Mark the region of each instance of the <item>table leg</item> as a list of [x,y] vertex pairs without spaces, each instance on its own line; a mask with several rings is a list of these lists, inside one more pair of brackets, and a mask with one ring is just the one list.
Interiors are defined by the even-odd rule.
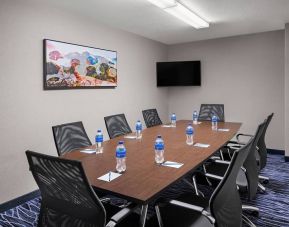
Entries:
[[146,219],[147,214],[148,204],[144,205],[143,204],[141,210],[140,223],[140,227],[145,227]]

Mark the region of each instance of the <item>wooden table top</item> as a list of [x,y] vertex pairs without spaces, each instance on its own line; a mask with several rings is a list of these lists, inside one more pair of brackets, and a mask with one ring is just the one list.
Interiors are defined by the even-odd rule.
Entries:
[[[176,181],[180,179],[188,173],[196,168],[211,156],[238,132],[242,123],[219,122],[217,127],[231,129],[227,132],[217,131],[211,131],[211,122],[203,122],[198,125],[193,125],[195,130],[194,139],[194,143],[201,143],[210,144],[209,148],[201,148],[187,145],[186,140],[185,129],[190,121],[184,120],[179,120],[176,128],[169,128],[158,126],[143,130],[142,140],[130,139],[126,139],[122,136],[104,142],[104,152],[101,154],[89,154],[83,153],[78,150],[64,155],[63,157],[68,159],[79,160],[81,161],[91,185],[97,189],[141,204],[147,204],[161,192]],[[126,157],[127,168],[126,172],[116,179],[110,182],[98,180],[97,178],[111,171],[115,171],[116,162],[115,155],[115,150],[119,140],[124,140],[127,151],[127,159]],[[154,161],[154,142],[158,134],[163,137],[165,145],[165,150],[164,154],[165,160],[178,162],[185,164],[179,169],[157,165]]]

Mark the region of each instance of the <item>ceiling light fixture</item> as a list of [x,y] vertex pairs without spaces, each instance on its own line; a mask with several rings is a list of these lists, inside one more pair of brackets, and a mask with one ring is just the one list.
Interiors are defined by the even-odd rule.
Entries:
[[180,3],[174,0],[148,0],[148,1],[162,9],[181,20],[186,23],[196,28],[196,29],[209,27],[209,23],[196,14],[186,7]]
[[157,6],[160,8],[164,9],[176,5],[176,1],[174,0],[146,0]]

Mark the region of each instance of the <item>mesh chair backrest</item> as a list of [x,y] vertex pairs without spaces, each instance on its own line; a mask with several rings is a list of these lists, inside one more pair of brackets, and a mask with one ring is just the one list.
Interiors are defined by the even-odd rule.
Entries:
[[119,136],[127,134],[132,132],[130,127],[127,122],[126,118],[124,114],[117,114],[119,115],[115,115],[104,117],[105,122],[106,126],[110,139],[112,139]]
[[267,160],[267,149],[265,141],[265,137],[267,129],[273,117],[274,113],[273,113],[269,115],[266,120],[266,124],[258,142],[257,145],[259,149],[260,159],[260,169],[262,169],[266,166]]
[[147,128],[159,125],[162,125],[162,122],[158,114],[156,109],[146,109],[148,110],[143,110],[142,112],[145,123]]
[[72,160],[68,160],[37,153],[30,151],[26,151],[26,153],[31,171],[40,190],[42,199],[41,202],[41,208],[38,226],[43,226],[56,227],[60,226],[64,227],[79,226],[99,226],[103,227],[105,225],[106,217],[105,209],[93,191],[88,181],[81,163],[78,161]]
[[90,140],[89,139],[83,126],[82,122],[72,122],[74,123],[70,123],[54,126],[52,128],[54,139],[58,154],[60,156],[64,154],[73,150],[85,147],[90,146],[92,145]]
[[250,148],[252,144],[252,138],[247,144],[238,150],[234,152],[231,162],[225,174],[223,180],[219,184],[213,193],[210,200],[210,210],[212,214],[216,220],[216,226],[221,227],[229,227],[227,226],[242,227],[242,205],[239,193],[237,188],[236,181],[238,173],[240,169],[248,155]]
[[210,121],[213,115],[214,115],[218,117],[218,121],[223,122],[225,121],[224,106],[224,104],[201,104],[201,105],[198,118],[199,121]]
[[252,145],[250,149],[249,153],[243,165],[246,170],[245,175],[246,173],[246,177],[248,184],[248,199],[251,200],[255,198],[257,191],[258,187],[259,177],[258,179],[259,170],[256,159],[256,151],[257,143],[264,129],[266,122],[265,120],[263,123],[259,125],[254,136],[252,140]]

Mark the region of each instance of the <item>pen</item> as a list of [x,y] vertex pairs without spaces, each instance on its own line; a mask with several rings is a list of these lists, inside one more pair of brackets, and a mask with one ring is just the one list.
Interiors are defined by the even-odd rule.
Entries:
[[111,180],[111,171],[109,171],[109,183]]

